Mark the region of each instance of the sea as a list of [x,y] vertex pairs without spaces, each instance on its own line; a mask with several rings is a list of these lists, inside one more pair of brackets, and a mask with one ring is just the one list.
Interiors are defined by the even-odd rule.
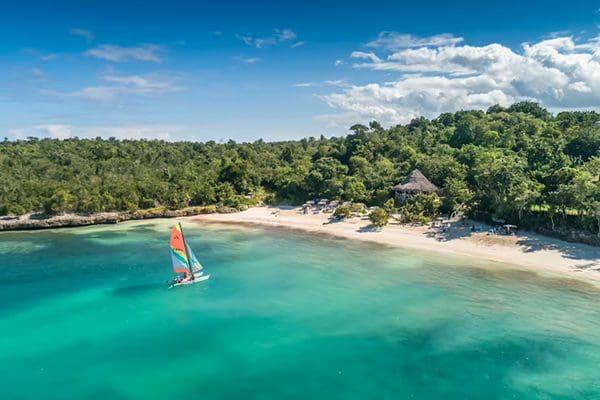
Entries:
[[168,288],[172,273],[168,239],[173,220],[155,220],[105,226],[0,234],[0,399],[352,399],[600,399],[600,289],[590,284],[566,277],[546,276],[512,266],[288,231],[183,223],[186,238],[211,279],[191,286]]

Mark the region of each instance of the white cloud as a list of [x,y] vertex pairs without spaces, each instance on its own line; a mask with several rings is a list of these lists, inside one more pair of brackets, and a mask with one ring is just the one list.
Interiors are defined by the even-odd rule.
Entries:
[[104,81],[116,83],[129,88],[134,89],[142,93],[162,93],[176,91],[180,90],[181,88],[175,84],[172,79],[164,79],[138,75],[123,75],[109,74],[102,77]]
[[38,125],[34,127],[34,132],[37,133],[29,136],[39,136],[48,137],[56,139],[65,139],[71,137],[71,133],[72,131],[71,126],[67,125],[59,124],[47,124],[43,125]]
[[171,141],[178,136],[177,133],[181,131],[182,127],[175,125],[127,125],[123,126],[95,126],[81,127],[78,129],[81,133],[81,137],[92,138],[100,136],[104,138],[113,137],[120,139],[155,139]]
[[57,139],[65,139],[73,137],[86,138],[90,138],[101,137],[105,138],[114,137],[118,139],[145,139],[174,140],[185,130],[185,127],[180,125],[169,125],[159,124],[153,125],[93,126],[62,124],[42,124],[31,127],[25,127],[9,129],[7,133],[14,138],[18,138],[22,139],[29,136],[38,137],[47,137]]
[[348,83],[346,81],[342,80],[325,80],[323,83],[327,85],[333,86],[344,87],[349,87]]
[[95,48],[89,50],[84,53],[86,55],[114,62],[141,61],[160,63],[163,61],[162,56],[164,49],[160,46],[152,44],[146,44],[133,47],[123,47],[115,45],[103,44]]
[[112,73],[103,75],[101,79],[108,84],[87,87],[75,92],[68,94],[68,96],[84,98],[89,100],[106,101],[111,101],[116,99],[123,95],[133,94],[134,95],[155,95],[176,92],[184,89],[177,84],[177,80],[173,78],[168,78],[150,75],[120,75]]
[[340,66],[345,64],[345,61],[339,59],[335,61],[334,65],[336,66]]
[[379,64],[383,62],[382,61],[375,53],[371,52],[370,52],[355,51],[351,53],[351,57],[353,58],[366,59],[370,60],[370,61],[375,64]]
[[346,125],[376,119],[385,124],[405,123],[418,116],[434,117],[443,112],[465,109],[484,109],[494,104],[508,105],[520,100],[534,100],[551,109],[575,108],[580,107],[600,109],[600,37],[578,43],[571,37],[558,37],[533,43],[524,43],[520,52],[496,43],[480,46],[457,45],[461,39],[447,34],[420,39],[409,35],[392,35],[385,33],[380,35],[378,46],[371,42],[371,47],[380,47],[383,54],[359,51],[351,53],[351,57],[364,60],[353,67],[378,71],[394,71],[399,74],[398,78],[390,82],[375,81],[369,84],[349,86],[340,91],[325,95],[321,98],[339,113],[319,118],[337,123],[344,120]]
[[41,55],[40,58],[41,60],[46,61],[56,60],[59,56],[58,54],[44,54],[46,55]]
[[43,61],[50,61],[58,59],[61,55],[57,53],[46,53],[42,52],[37,49],[33,48],[25,48],[21,50],[25,53],[32,56],[38,58]]
[[[247,45],[258,48],[262,48],[294,40],[297,38],[297,34],[290,29],[275,29],[271,35],[263,37],[257,37],[250,35],[237,35],[237,37],[243,41]],[[291,46],[296,48],[295,44],[300,43],[304,44],[304,42],[298,42]]]
[[303,41],[299,41],[294,43],[289,47],[292,48],[296,48],[304,45],[306,43]]
[[274,35],[278,41],[282,42],[287,41],[293,40],[297,38],[297,34],[290,29],[285,29],[281,30],[279,29],[275,29],[275,31]]
[[70,30],[70,34],[84,38],[87,42],[89,42],[93,41],[94,37],[94,35],[88,30],[83,29],[79,28],[74,28]]
[[314,86],[314,84],[310,82],[304,82],[300,83],[297,83],[292,86],[302,88],[308,87],[310,87]]
[[377,39],[367,43],[367,47],[386,49],[391,51],[403,48],[408,48],[430,46],[444,46],[455,45],[462,42],[464,39],[460,37],[456,37],[448,33],[440,34],[427,37],[419,37],[408,34],[404,34],[396,32],[383,31],[379,34]]
[[247,64],[253,64],[258,63],[261,59],[258,57],[250,57],[246,58],[242,57],[234,57],[234,59]]
[[26,138],[27,134],[27,133],[24,129],[20,128],[9,128],[7,131],[8,137],[12,139],[22,139]]
[[112,86],[94,86],[83,88],[75,92],[68,94],[72,97],[77,97],[89,100],[102,101],[111,101],[117,99],[122,92],[122,90],[120,87]]

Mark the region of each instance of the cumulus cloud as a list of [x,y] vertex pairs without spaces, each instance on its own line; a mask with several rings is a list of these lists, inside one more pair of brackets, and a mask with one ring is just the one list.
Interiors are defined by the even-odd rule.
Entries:
[[[271,35],[262,37],[257,37],[250,35],[237,35],[237,37],[249,46],[258,48],[262,48],[275,45],[286,42],[292,41],[297,39],[297,34],[290,29],[275,29]],[[305,42],[297,42],[292,45],[292,47],[296,47],[301,46]]]
[[375,119],[387,124],[405,123],[418,116],[433,117],[443,112],[465,109],[484,109],[495,104],[507,105],[520,100],[534,100],[551,109],[558,109],[582,107],[589,108],[600,108],[600,37],[577,43],[571,36],[558,37],[522,45],[519,52],[497,43],[479,46],[462,45],[462,39],[446,34],[423,38],[384,32],[377,40],[369,43],[367,47],[378,48],[377,52],[354,51],[350,57],[361,61],[352,65],[356,68],[385,72],[398,74],[398,78],[390,82],[373,82],[369,84],[349,86],[340,91],[321,96],[323,100],[338,113],[318,118],[336,124],[349,124]]
[[84,53],[85,55],[110,61],[115,62],[141,61],[159,63],[163,62],[162,55],[165,49],[160,46],[152,44],[145,44],[133,47],[122,47],[117,45],[103,44],[95,48],[88,50]]

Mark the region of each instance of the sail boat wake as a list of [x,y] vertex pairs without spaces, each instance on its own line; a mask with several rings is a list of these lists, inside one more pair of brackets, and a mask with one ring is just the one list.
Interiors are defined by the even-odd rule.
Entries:
[[173,282],[171,287],[191,284],[201,282],[209,279],[210,275],[204,274],[202,266],[193,252],[185,240],[181,224],[177,223],[172,229],[170,241],[170,247],[173,267],[174,277]]

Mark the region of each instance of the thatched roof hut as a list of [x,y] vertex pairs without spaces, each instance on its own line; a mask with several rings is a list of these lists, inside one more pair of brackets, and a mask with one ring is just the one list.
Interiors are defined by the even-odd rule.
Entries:
[[414,169],[403,182],[393,187],[396,194],[396,198],[399,200],[403,200],[416,194],[423,193],[429,194],[434,193],[439,193],[440,189],[432,183],[417,169]]

